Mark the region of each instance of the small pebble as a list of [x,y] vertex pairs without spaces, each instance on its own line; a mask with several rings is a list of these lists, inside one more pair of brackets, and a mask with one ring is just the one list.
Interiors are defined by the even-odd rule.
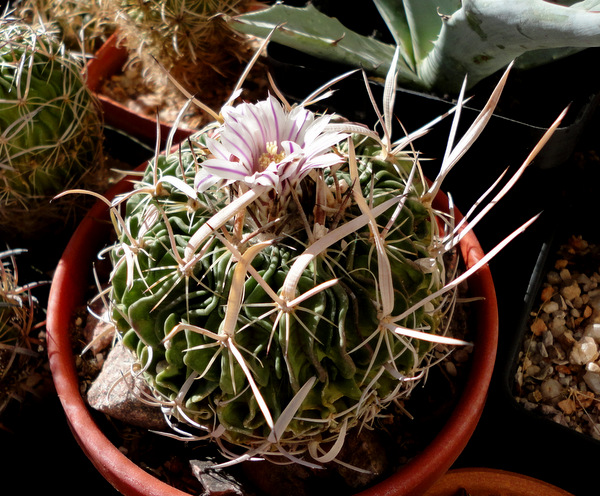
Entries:
[[570,301],[580,296],[581,292],[581,290],[577,282],[573,282],[572,284],[561,289],[560,293],[565,299]]
[[600,296],[600,289],[595,289],[589,292],[588,293],[589,298],[591,299],[598,298],[596,297]]
[[456,365],[451,361],[446,361],[445,364],[446,372],[452,377],[456,377],[458,373],[457,370]]
[[596,372],[589,371],[584,374],[583,378],[586,384],[590,390],[597,394],[600,394],[600,373]]
[[589,337],[593,338],[596,343],[600,343],[600,323],[596,323],[589,325],[585,328],[583,336],[585,337]]
[[563,386],[555,379],[549,378],[542,382],[540,389],[543,398],[550,401],[551,403],[558,402],[558,401],[564,390]]
[[569,398],[558,402],[558,407],[567,415],[571,415],[576,411],[577,407],[576,403],[571,399]]
[[550,271],[547,275],[547,280],[550,285],[556,285],[560,283],[561,281],[560,275],[555,271]]
[[546,325],[542,319],[537,318],[534,321],[530,326],[530,329],[533,334],[537,336],[541,335],[543,333],[547,330],[547,326]]
[[453,354],[455,362],[458,363],[464,363],[468,361],[469,359],[469,352],[467,349],[461,348],[462,349],[457,349]]
[[569,356],[570,361],[575,364],[584,365],[594,360],[598,357],[598,346],[592,337],[587,336],[575,343]]
[[559,274],[562,281],[567,282],[571,280],[571,274],[569,270],[565,268],[566,269],[562,269]]

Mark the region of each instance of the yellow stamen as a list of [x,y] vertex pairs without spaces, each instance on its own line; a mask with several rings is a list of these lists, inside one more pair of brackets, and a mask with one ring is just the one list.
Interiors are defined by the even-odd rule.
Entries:
[[258,165],[260,171],[264,171],[271,163],[276,162],[280,162],[286,156],[284,151],[277,153],[278,146],[276,142],[267,142],[266,147],[266,151],[259,158]]

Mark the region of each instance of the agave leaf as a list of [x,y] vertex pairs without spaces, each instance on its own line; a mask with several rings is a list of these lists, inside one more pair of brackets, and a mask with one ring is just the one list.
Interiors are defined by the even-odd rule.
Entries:
[[[565,47],[577,47],[581,49],[592,46],[600,46],[600,12],[583,10],[576,7],[567,7],[550,3],[543,0],[514,0],[510,2],[494,0],[466,0],[461,9],[445,20],[434,50],[430,52],[420,67],[419,74],[427,88],[446,88],[453,92],[459,88],[458,83],[467,71],[470,86],[505,66],[518,57],[533,50],[550,49],[561,49]],[[600,5],[596,0],[595,6]]]
[[374,0],[375,5],[391,32],[397,45],[401,46],[404,53],[409,56],[414,66],[430,52],[442,26],[442,14],[452,13],[459,9],[461,4],[460,0],[404,0],[400,3],[396,0]]
[[[395,50],[393,46],[359,34],[348,29],[336,19],[328,17],[310,4],[302,9],[281,4],[276,4],[270,8],[230,18],[229,23],[235,29],[243,33],[264,38],[276,28],[272,35],[272,41],[300,50],[313,56],[357,67],[361,67],[371,73],[385,77],[389,69]],[[409,66],[401,63],[399,67],[399,79],[413,84],[417,82],[416,76]]]
[[[437,0],[373,0],[391,32],[402,56],[398,65],[398,81],[401,85],[422,90],[456,94],[459,90],[466,74],[469,87],[504,67],[517,58],[525,55],[524,60],[530,67],[588,47],[600,46],[600,0],[590,0],[562,5],[540,0]],[[385,77],[394,56],[394,47],[348,29],[336,19],[323,14],[310,4],[303,8],[298,8],[277,4],[269,8],[229,19],[231,26],[242,33],[264,37],[280,24],[271,38],[276,42],[323,59],[363,68],[371,75]]]

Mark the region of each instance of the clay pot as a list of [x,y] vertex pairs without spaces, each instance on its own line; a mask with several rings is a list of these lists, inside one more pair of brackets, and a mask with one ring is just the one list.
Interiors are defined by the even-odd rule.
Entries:
[[[96,95],[99,100],[104,116],[105,124],[115,128],[153,147],[156,141],[157,133],[157,120],[137,112],[101,93],[101,89],[104,82],[120,72],[128,59],[128,53],[126,49],[118,44],[118,34],[115,33],[108,38],[88,63],[86,81],[88,86]],[[180,125],[175,133],[173,142],[180,142],[195,132]],[[171,126],[166,124],[160,124],[161,145],[165,144],[171,130]]]
[[[69,332],[74,311],[83,303],[94,258],[107,239],[112,227],[108,220],[108,210],[104,202],[98,202],[89,212],[72,236],[56,269],[49,296],[47,324],[49,361],[57,392],[74,436],[84,452],[108,482],[126,496],[184,496],[184,493],[160,481],[132,462],[107,439],[94,420],[81,396]],[[423,451],[390,477],[360,493],[363,496],[391,495],[414,496],[422,495],[436,480],[443,476],[464,449],[476,426],[483,410],[493,370],[498,338],[498,315],[495,290],[489,268],[485,265],[469,279],[470,293],[482,298],[471,304],[476,324],[472,361],[464,389],[446,423],[434,439]],[[469,232],[461,241],[461,251],[468,267],[472,266],[483,257],[483,252],[474,234]],[[132,185],[124,179],[107,193],[108,199],[129,189]],[[447,208],[447,197],[438,195],[436,208]]]
[[465,468],[450,471],[440,479],[426,492],[424,496],[461,496],[465,494],[476,496],[571,496],[571,494],[557,487],[531,477],[507,471],[482,468]]

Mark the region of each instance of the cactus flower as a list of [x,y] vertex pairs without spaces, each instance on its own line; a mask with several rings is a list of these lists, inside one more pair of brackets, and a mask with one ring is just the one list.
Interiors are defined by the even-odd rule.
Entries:
[[209,158],[202,163],[203,172],[197,177],[196,186],[202,192],[211,176],[233,181],[241,181],[250,187],[259,184],[275,188],[280,195],[285,188],[285,184],[291,185],[302,179],[311,169],[329,167],[344,161],[340,155],[330,151],[332,146],[347,138],[348,134],[337,131],[326,131],[331,115],[318,116],[303,107],[296,107],[289,111],[284,110],[282,104],[270,95],[268,99],[255,104],[243,103],[235,107],[226,107],[223,111],[224,123],[219,133],[219,139],[207,138],[207,145],[215,158]]

